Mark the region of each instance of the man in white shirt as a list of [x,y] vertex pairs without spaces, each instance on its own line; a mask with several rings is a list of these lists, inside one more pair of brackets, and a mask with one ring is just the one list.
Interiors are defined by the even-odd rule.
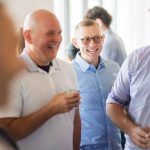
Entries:
[[[23,33],[25,40],[25,48],[22,52],[21,57],[26,65],[26,69],[15,78],[12,83],[10,91],[11,93],[9,96],[11,100],[7,106],[1,111],[0,116],[1,117],[0,122],[5,128],[11,136],[17,140],[21,150],[67,150],[79,150],[80,138],[80,120],[78,108],[77,108],[80,102],[79,92],[77,92],[77,82],[75,74],[73,70],[72,66],[65,62],[56,58],[59,47],[62,40],[60,23],[59,22],[55,15],[47,10],[41,10],[43,9],[32,12],[28,15],[25,20],[24,24]],[[74,90],[71,92],[66,92],[70,90]]]

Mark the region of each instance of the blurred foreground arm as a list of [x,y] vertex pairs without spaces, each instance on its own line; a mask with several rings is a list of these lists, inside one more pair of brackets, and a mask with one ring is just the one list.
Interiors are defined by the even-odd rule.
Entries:
[[79,108],[76,108],[75,117],[74,122],[74,126],[73,141],[73,150],[80,150],[80,146],[81,132],[81,123],[79,111]]

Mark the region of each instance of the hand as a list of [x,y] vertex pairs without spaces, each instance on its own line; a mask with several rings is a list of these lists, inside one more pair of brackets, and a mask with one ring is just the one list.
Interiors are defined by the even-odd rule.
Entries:
[[150,127],[143,127],[143,128],[138,126],[134,128],[133,128],[130,135],[129,135],[131,139],[134,144],[141,148],[146,148],[144,149],[150,148]]
[[75,91],[70,91],[72,92],[65,92],[57,95],[53,97],[52,101],[50,102],[51,106],[52,104],[56,114],[61,113],[69,112],[71,110],[75,107],[78,107],[80,103],[80,97],[79,92]]

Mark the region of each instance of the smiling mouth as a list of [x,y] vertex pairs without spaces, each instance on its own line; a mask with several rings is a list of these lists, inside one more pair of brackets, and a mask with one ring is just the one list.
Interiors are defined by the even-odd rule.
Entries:
[[97,49],[89,49],[91,50],[87,49],[88,52],[93,53],[97,52],[99,50]]
[[48,48],[50,49],[54,49],[58,47],[56,45],[54,46],[49,45]]

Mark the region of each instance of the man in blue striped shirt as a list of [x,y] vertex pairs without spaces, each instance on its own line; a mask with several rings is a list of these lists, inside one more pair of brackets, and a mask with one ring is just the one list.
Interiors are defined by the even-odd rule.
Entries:
[[76,47],[80,49],[80,52],[78,52],[76,57],[72,63],[74,67],[77,74],[81,99],[80,109],[81,121],[81,144],[80,146],[81,150],[121,150],[121,144],[120,133],[119,129],[115,126],[107,116],[105,108],[106,104],[106,99],[110,91],[114,81],[115,80],[119,70],[119,66],[117,63],[103,59],[100,55],[102,49],[104,38],[101,32],[100,26],[94,21],[90,20],[84,20],[77,25],[75,29],[75,38],[73,38],[73,43]]
[[[150,150],[150,46],[146,46],[138,49],[131,53],[127,58],[123,64],[121,68],[116,81],[111,92],[108,97],[107,102],[107,112],[110,117],[117,125],[120,129],[126,133],[126,139],[125,150]],[[126,113],[124,112],[124,108],[126,108]]]

